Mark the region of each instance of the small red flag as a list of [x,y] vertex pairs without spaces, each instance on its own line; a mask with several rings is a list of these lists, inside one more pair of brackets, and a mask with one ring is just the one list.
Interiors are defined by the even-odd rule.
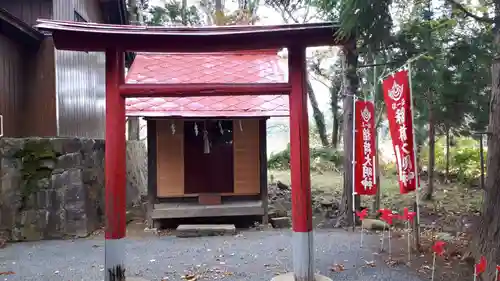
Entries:
[[434,245],[432,246],[432,250],[436,255],[441,256],[443,255],[444,251],[445,242],[441,241],[436,241]]
[[388,214],[387,215],[386,219],[385,219],[388,224],[391,225],[393,224],[393,220],[395,216],[392,214],[392,212]]
[[480,261],[479,263],[475,265],[475,272],[476,276],[478,276],[486,270],[487,262],[485,257],[483,256],[481,256]]
[[361,211],[356,211],[356,215],[361,219],[359,220],[364,220],[368,213],[368,209],[364,209]]
[[392,210],[388,209],[381,209],[378,211],[381,215],[381,219],[389,223],[389,219],[391,221],[390,224],[392,224],[393,215],[392,214]]
[[410,212],[408,208],[406,206],[404,209],[404,213],[403,217],[405,221],[406,220],[412,223],[413,223],[414,217],[416,216],[416,212]]

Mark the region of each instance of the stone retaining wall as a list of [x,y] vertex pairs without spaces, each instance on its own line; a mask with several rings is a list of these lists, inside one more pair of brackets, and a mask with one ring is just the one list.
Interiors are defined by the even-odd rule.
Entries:
[[[23,139],[5,138],[0,140],[0,236],[12,241],[28,241],[69,237],[82,237],[87,236],[103,225],[104,199],[104,140],[84,139],[46,138],[31,138]],[[130,184],[146,184],[129,179],[127,189],[129,205],[136,202],[146,186],[137,187]]]

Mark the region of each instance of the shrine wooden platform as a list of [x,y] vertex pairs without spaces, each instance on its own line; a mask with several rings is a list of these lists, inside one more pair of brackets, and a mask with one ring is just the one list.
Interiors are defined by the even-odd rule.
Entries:
[[244,201],[233,201],[227,202],[217,205],[201,205],[197,202],[186,202],[164,203],[155,204],[150,216],[153,220],[164,219],[189,218],[200,217],[211,217],[234,216],[263,216],[265,212],[264,204],[262,200],[246,200]]

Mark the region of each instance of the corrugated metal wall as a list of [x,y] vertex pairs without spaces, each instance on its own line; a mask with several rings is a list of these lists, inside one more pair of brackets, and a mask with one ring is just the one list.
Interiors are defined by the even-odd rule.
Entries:
[[[105,60],[104,53],[91,52],[87,53],[83,52],[63,51],[56,50],[55,56],[56,66],[56,74],[58,133],[59,136],[76,137],[104,138],[105,122]],[[75,20],[75,11],[86,20],[89,22],[102,22],[102,17],[99,5],[98,0],[53,0],[53,19],[58,20],[66,20],[71,21]]]
[[3,114],[4,137],[18,137],[22,135],[22,124],[20,116],[22,114],[23,94],[24,90],[22,85],[26,84],[22,82],[24,68],[22,58],[25,55],[22,48],[8,38],[0,34],[0,73],[3,73],[0,76],[0,114]]

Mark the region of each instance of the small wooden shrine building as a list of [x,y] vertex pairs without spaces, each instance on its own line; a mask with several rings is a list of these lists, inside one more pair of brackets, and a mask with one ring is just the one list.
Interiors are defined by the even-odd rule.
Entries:
[[[128,116],[140,116],[146,118],[148,131],[148,191],[150,216],[151,220],[171,218],[237,216],[263,216],[263,221],[267,221],[267,182],[266,121],[269,117],[289,116],[288,95],[258,95],[230,96],[131,98],[126,99],[126,112]],[[271,50],[243,51],[212,53],[138,53],[126,77],[126,83],[131,84],[158,83],[170,84],[195,83],[286,83],[285,75],[286,61],[282,65],[276,49]]]

